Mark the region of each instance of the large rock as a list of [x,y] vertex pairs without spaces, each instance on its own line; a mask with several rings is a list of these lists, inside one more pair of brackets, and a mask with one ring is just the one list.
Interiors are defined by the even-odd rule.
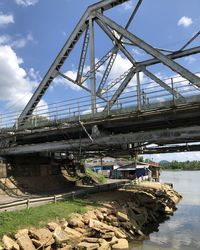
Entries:
[[124,222],[129,221],[127,214],[121,212],[117,212],[117,217],[119,220],[120,221]]
[[173,209],[167,206],[166,205],[164,211],[166,214],[170,214],[169,215],[173,214]]
[[56,241],[60,243],[65,243],[69,241],[69,237],[67,233],[67,232],[64,231],[61,227],[57,227],[54,232],[53,235]]
[[90,243],[99,243],[99,240],[101,239],[97,238],[88,237],[84,238],[84,241]]
[[103,219],[104,221],[104,216],[102,212],[100,210],[96,209],[95,212],[96,215],[98,220],[102,221]]
[[84,228],[85,225],[82,217],[80,214],[74,214],[69,218],[68,223],[71,227],[75,227]]
[[128,250],[129,249],[129,245],[127,240],[125,239],[119,239],[118,242],[119,243],[117,243],[113,245],[112,244],[112,249],[115,250]]
[[50,222],[47,224],[47,228],[51,231],[55,231],[56,228],[61,226],[57,223],[55,222]]
[[21,250],[36,250],[36,249],[28,235],[24,235],[20,236],[17,240],[18,245],[19,243],[20,249]]
[[66,226],[65,231],[67,234],[69,238],[69,241],[71,245],[75,246],[80,242],[82,241],[83,237],[82,233],[81,233],[74,229],[67,227]]
[[77,247],[78,250],[94,250],[99,248],[99,244],[97,243],[90,243],[86,242],[82,242],[78,244]]
[[118,228],[116,228],[114,232],[116,237],[119,238],[127,238],[126,234],[123,232]]
[[72,236],[78,238],[82,237],[82,233],[81,233],[76,230],[72,228],[67,227],[66,226],[65,231],[69,236]]
[[52,250],[51,246],[48,246],[43,249],[47,250]]
[[43,228],[41,229],[33,229],[29,230],[29,235],[32,239],[32,241],[37,248],[40,247],[46,247],[53,244],[55,242],[53,238],[52,234],[49,229]]
[[85,228],[81,228],[78,227],[74,228],[76,231],[80,232],[80,233],[85,235],[87,233],[87,229]]
[[109,239],[107,240],[114,238],[112,237],[116,234],[113,232],[105,232],[107,233],[102,233],[101,236],[101,238],[105,239]]
[[7,250],[18,250],[20,249],[18,244],[12,239],[9,237],[5,235],[4,235],[2,239],[2,241],[4,245],[4,249]]
[[15,239],[17,239],[22,236],[28,236],[29,231],[27,230],[29,229],[21,229],[20,231],[19,229],[15,235]]
[[58,248],[58,250],[72,250],[73,247],[71,245],[67,245],[61,248]]
[[109,243],[110,246],[117,244],[119,240],[115,235]]
[[97,231],[102,232],[100,233],[112,232],[110,231],[114,232],[114,227],[110,226],[105,223],[98,221],[99,220],[90,219],[89,223],[89,227],[96,230]]
[[83,216],[83,220],[85,224],[89,224],[90,219],[98,220],[97,219],[97,217],[94,211],[90,210],[86,212]]
[[147,206],[152,205],[152,209],[154,205],[155,207],[156,201],[156,197],[152,194],[149,192],[141,191],[137,191],[136,196],[140,203],[141,204],[145,206]]
[[110,249],[110,245],[109,244],[106,240],[102,239],[99,239],[100,244],[100,248],[99,246],[98,250],[109,250]]
[[112,214],[112,209],[109,209],[105,207],[99,209],[104,215],[107,214],[108,215]]

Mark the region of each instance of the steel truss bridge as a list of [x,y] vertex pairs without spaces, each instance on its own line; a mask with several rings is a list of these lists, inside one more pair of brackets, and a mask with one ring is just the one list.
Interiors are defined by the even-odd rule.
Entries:
[[[200,53],[200,46],[191,47],[192,42],[199,37],[200,31],[177,51],[172,51],[156,48],[129,31],[129,27],[142,4],[142,0],[138,0],[127,23],[124,27],[117,23],[107,16],[106,12],[116,6],[127,2],[127,0],[104,0],[88,7],[51,66],[23,111],[19,113],[8,113],[0,116],[0,155],[5,156],[39,152],[53,152],[58,151],[75,152],[79,154],[107,154],[111,155],[132,154],[140,152],[149,153],[200,150],[200,99],[200,80],[198,72],[191,72],[175,60]],[[86,96],[52,104],[47,107],[38,105],[52,82],[56,77],[61,77],[90,93]],[[82,43],[76,79],[71,78],[63,72],[62,68],[79,41]],[[96,27],[105,33],[112,45],[111,49],[96,63],[95,56],[96,49],[95,38],[95,31]],[[115,64],[118,53],[129,61],[131,66],[121,75],[112,81],[109,81],[109,76]],[[161,64],[174,72],[175,77],[168,79],[162,79],[151,71],[151,66]],[[138,48],[147,55],[147,59],[143,61],[137,61],[131,48]],[[84,72],[88,55],[90,63],[90,68],[88,72]],[[100,79],[96,76],[103,65],[104,69]],[[145,75],[150,80],[141,82],[141,74]],[[88,87],[88,80],[91,85]]]

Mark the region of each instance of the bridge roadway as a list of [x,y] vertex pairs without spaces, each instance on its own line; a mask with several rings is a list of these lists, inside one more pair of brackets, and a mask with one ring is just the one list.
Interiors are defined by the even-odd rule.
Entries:
[[124,150],[133,152],[135,147],[139,145],[146,145],[154,143],[161,145],[184,143],[192,143],[200,141],[200,95],[194,96],[185,98],[185,100],[177,99],[176,103],[169,101],[158,102],[142,106],[142,111],[138,111],[136,106],[131,106],[113,110],[108,113],[104,111],[99,112],[94,115],[90,114],[84,114],[77,116],[64,119],[46,124],[42,126],[33,128],[9,129],[2,129],[0,136],[1,142],[0,155],[5,156],[22,154],[48,151],[49,152],[61,151],[76,152],[103,152],[110,154]]

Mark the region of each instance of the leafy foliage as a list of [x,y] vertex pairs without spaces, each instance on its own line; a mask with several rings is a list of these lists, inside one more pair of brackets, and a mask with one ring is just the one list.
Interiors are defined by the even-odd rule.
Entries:
[[162,161],[161,166],[163,170],[167,169],[174,170],[200,170],[200,161],[191,161],[179,162],[175,160],[171,162],[163,162]]
[[88,175],[99,183],[103,184],[106,183],[106,179],[103,175],[99,173],[95,173],[92,169],[88,168],[86,170]]

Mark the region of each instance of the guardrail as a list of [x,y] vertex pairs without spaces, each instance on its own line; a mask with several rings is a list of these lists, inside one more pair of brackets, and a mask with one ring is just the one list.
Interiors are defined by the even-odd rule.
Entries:
[[24,206],[28,209],[32,206],[36,205],[36,204],[40,205],[43,203],[49,203],[53,202],[55,203],[58,201],[63,201],[69,199],[75,199],[76,197],[80,197],[85,195],[95,193],[108,191],[117,189],[124,186],[127,183],[129,183],[129,181],[119,181],[121,182],[109,183],[110,184],[96,185],[96,186],[80,190],[74,191],[68,193],[51,196],[36,198],[30,198],[24,199],[2,204],[0,204],[0,211],[6,211],[7,209],[15,207],[16,209],[21,207]]
[[[97,98],[96,109],[95,115],[101,114],[105,116],[110,115],[110,111],[116,111],[120,113],[124,108],[131,107],[141,110],[150,110],[150,105],[154,105],[158,103],[164,107],[166,101],[171,101],[173,106],[176,106],[180,101],[183,102],[183,100],[179,98],[181,96],[174,96],[165,89],[155,82],[149,82],[147,81],[141,82],[139,95],[138,97],[135,81],[133,81],[120,96],[111,109],[104,110],[105,107],[110,105],[109,101],[117,90],[115,88],[105,92],[104,96],[104,100]],[[91,95],[82,97],[49,104],[36,107],[34,113],[29,118],[23,128],[33,129],[37,127],[50,126],[55,123],[63,122],[63,120],[72,121],[76,118],[77,122],[81,118],[88,116],[92,119],[94,118],[91,106]],[[174,91],[178,92],[182,97],[186,98],[198,95],[200,94],[200,90],[195,85],[180,77],[173,77],[175,78],[164,79],[163,82]],[[19,116],[22,111],[13,112],[4,114],[0,114],[0,129],[13,128],[15,123],[17,129]]]

